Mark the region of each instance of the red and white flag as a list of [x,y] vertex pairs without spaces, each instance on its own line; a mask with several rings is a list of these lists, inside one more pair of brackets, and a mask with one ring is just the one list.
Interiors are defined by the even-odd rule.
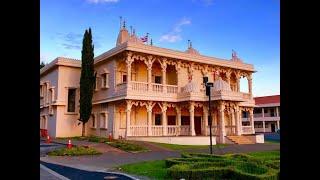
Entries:
[[142,42],[147,42],[148,40],[148,35],[145,36],[140,38]]

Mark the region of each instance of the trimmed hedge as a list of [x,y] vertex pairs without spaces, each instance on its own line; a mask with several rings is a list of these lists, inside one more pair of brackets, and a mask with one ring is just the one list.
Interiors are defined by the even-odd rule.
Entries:
[[255,158],[251,156],[243,154],[216,155],[193,153],[188,154],[184,153],[181,158],[170,158],[166,160],[166,166],[168,169],[168,176],[174,179],[182,179],[180,178],[189,179],[233,179],[264,180],[272,180],[279,179],[279,172],[280,160],[276,160],[272,159],[267,161],[261,159]]

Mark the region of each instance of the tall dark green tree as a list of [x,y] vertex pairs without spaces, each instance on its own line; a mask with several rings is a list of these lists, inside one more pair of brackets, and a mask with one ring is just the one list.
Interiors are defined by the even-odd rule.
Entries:
[[82,123],[82,136],[85,136],[85,125],[88,121],[91,115],[92,109],[92,100],[95,82],[94,67],[94,46],[92,43],[92,39],[91,28],[88,29],[90,30],[86,30],[84,34],[82,49],[82,56],[81,60],[82,60],[81,72],[80,83],[80,116],[79,121],[83,122]]
[[44,67],[45,65],[46,64],[42,61],[40,64],[40,69]]

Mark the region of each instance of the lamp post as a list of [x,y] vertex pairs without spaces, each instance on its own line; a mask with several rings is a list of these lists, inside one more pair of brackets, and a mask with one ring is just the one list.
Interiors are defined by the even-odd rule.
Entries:
[[208,103],[209,111],[209,124],[210,140],[210,154],[212,154],[212,125],[211,110],[211,87],[213,87],[213,83],[208,83],[208,77],[203,77],[203,83],[205,84],[206,90],[206,95],[209,96],[209,103],[208,101],[209,105]]

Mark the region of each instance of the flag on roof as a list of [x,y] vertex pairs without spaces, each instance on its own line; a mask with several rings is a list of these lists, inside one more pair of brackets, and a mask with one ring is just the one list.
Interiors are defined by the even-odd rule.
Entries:
[[147,42],[148,40],[148,36],[147,35],[145,36],[140,38],[142,42]]

